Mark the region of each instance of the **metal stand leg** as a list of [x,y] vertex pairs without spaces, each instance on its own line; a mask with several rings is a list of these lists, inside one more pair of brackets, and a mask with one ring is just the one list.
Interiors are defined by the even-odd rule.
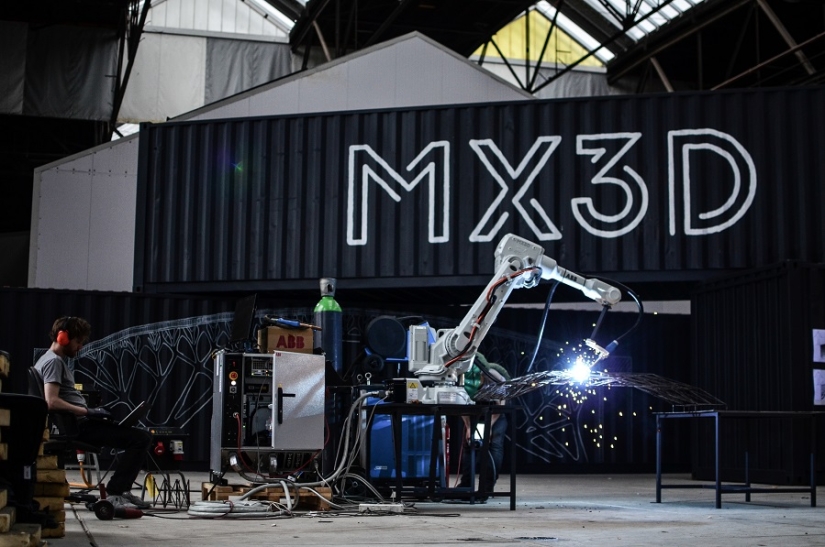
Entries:
[[657,415],[656,422],[656,503],[661,503],[662,479],[662,422],[661,417]]
[[721,508],[721,476],[720,445],[720,419],[718,413],[714,416],[715,430],[715,489],[716,497],[715,506],[717,509]]
[[516,506],[516,475],[515,471],[516,467],[516,426],[514,413],[512,413],[508,416],[510,429],[510,510],[515,512]]

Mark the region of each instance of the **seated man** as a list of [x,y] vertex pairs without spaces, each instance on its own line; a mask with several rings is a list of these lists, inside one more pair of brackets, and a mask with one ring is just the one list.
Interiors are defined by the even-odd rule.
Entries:
[[129,491],[140,471],[152,439],[150,432],[141,429],[120,425],[107,419],[111,414],[104,408],[89,408],[83,395],[76,389],[73,371],[68,366],[67,360],[76,356],[88,339],[92,329],[88,322],[78,317],[62,317],[55,321],[50,333],[52,342],[49,350],[33,365],[43,380],[45,397],[49,411],[69,412],[77,416],[78,440],[94,445],[122,449],[123,453],[119,455],[114,473],[106,486],[107,498],[116,508],[120,506],[145,508],[150,506]]
[[[489,435],[489,459],[484,473],[480,477],[478,490],[485,493],[493,492],[503,461],[504,451],[504,439],[507,428],[507,418],[502,414],[491,414],[491,431]],[[465,426],[465,433],[464,438],[465,444],[460,464],[461,468],[460,487],[468,487],[474,485],[474,478],[470,474],[470,463],[469,458],[473,445],[473,433],[470,429],[470,419],[466,416],[462,416]],[[479,367],[475,363],[465,375],[464,388],[473,399],[484,382],[489,380]],[[488,362],[483,354],[477,353],[475,357],[475,362],[480,362],[496,380],[501,381],[509,380],[510,376],[505,368],[498,364]],[[480,462],[476,459],[475,466],[476,470],[480,469]],[[487,499],[487,495],[480,496],[481,502]],[[504,404],[503,400],[498,404]]]

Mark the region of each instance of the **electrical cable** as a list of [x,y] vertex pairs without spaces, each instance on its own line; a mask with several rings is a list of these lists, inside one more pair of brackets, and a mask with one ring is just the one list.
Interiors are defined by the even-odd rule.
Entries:
[[191,504],[186,513],[190,516],[205,518],[274,518],[286,516],[291,516],[291,512],[271,502],[253,501],[227,501],[223,502],[207,501],[197,501]]
[[370,482],[365,480],[364,477],[354,474],[346,474],[341,477],[346,478],[356,479],[362,481],[365,487],[367,488],[375,495],[375,499],[379,500],[380,503],[386,503],[386,500]]
[[603,305],[599,317],[589,338],[590,339],[595,341],[597,333],[606,314],[610,307],[609,305]]
[[611,352],[618,346],[620,341],[634,331],[639,325],[644,315],[644,307],[640,298],[633,290],[621,283],[612,279],[604,278],[604,281],[619,287],[627,293],[636,303],[638,315],[636,320],[632,326],[606,346],[606,351]]
[[481,323],[489,312],[496,300],[493,293],[503,284],[511,282],[514,279],[526,273],[541,270],[537,267],[533,266],[528,268],[524,268],[503,276],[494,282],[489,288],[486,295],[486,304],[475,319],[469,335],[467,343],[463,349],[454,357],[445,363],[443,367],[448,368],[458,361],[473,347],[472,343],[477,332],[479,324]]
[[[455,481],[453,485],[454,488],[458,486],[460,482],[462,470],[461,468],[463,457],[464,448],[467,443],[462,441],[461,446],[459,453],[459,457]],[[487,453],[489,458],[492,472],[492,476],[497,480],[498,476],[497,467],[496,469],[495,460],[492,454],[488,449]],[[471,480],[474,484],[475,477],[471,478]]]
[[559,284],[559,281],[554,281],[546,299],[542,318],[540,322],[540,325],[535,346],[525,374],[529,374],[533,367],[542,341],[551,303],[554,297],[554,294]]
[[[188,515],[210,518],[237,517],[243,516],[291,516],[291,501],[288,490],[290,484],[297,488],[305,488],[319,495],[313,488],[331,483],[342,477],[348,476],[348,471],[357,456],[357,451],[353,450],[353,457],[349,453],[352,417],[360,412],[361,403],[368,398],[380,396],[382,392],[373,391],[364,393],[353,402],[344,424],[345,435],[338,448],[343,447],[340,463],[329,477],[322,477],[320,481],[305,483],[295,483],[282,478],[278,481],[284,490],[288,503],[286,509],[280,509],[276,515],[271,511],[266,510],[262,511],[261,506],[272,507],[271,502],[266,504],[262,502],[246,502],[246,498],[261,490],[273,486],[272,482],[257,486],[242,496],[240,502],[207,501],[197,502],[189,507]],[[355,439],[354,448],[361,438],[361,428],[359,427]]]

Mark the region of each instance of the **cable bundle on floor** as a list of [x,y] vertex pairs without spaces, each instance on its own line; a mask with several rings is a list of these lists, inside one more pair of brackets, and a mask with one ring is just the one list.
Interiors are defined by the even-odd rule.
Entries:
[[187,512],[190,516],[202,518],[270,518],[286,516],[291,516],[291,512],[279,504],[261,501],[249,501],[241,500],[239,501],[197,501],[191,504]]

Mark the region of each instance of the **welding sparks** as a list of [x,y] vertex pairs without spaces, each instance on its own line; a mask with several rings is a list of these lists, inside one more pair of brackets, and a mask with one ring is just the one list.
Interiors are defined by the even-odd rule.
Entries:
[[580,384],[585,382],[589,379],[591,372],[590,367],[585,363],[583,358],[580,355],[576,360],[574,366],[569,370],[570,376],[574,381]]

